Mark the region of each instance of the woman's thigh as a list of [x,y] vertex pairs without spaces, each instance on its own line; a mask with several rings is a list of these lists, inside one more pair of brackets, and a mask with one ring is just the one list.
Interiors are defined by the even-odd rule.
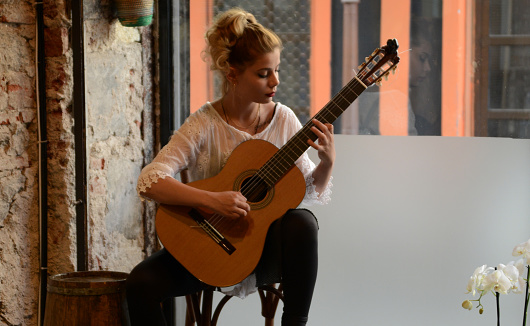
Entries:
[[149,257],[136,266],[131,272],[128,278],[128,291],[136,290],[140,293],[148,293],[158,301],[162,301],[166,298],[185,295],[199,291],[207,287],[184,268],[166,249],[162,249]]
[[[259,262],[255,270],[256,276],[256,282],[258,286],[281,282],[282,268],[282,234],[285,224],[295,224],[288,232],[293,233],[288,236],[296,237],[296,232],[305,232],[306,227],[318,227],[318,221],[311,211],[304,209],[292,209],[279,219],[273,222],[270,227],[267,236],[263,252]],[[294,223],[283,223],[294,221]]]

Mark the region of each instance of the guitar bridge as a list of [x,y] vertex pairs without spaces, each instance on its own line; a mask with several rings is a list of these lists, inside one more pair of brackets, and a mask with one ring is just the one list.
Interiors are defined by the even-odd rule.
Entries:
[[237,249],[213,226],[200,214],[200,212],[195,209],[191,209],[188,214],[189,216],[193,218],[198,225],[200,227],[226,252],[230,255]]

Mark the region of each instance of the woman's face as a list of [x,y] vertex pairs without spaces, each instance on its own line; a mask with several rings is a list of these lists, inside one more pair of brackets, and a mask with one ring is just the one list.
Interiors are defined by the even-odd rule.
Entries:
[[242,100],[259,103],[269,103],[275,95],[279,82],[280,49],[277,48],[272,52],[263,55],[257,58],[255,62],[247,67],[243,72],[239,72],[236,76],[236,84],[235,88],[236,96]]
[[411,52],[410,63],[410,86],[415,87],[421,84],[428,76],[432,68],[431,64],[432,60],[432,47],[430,43],[426,41],[422,41],[419,45],[413,47]]

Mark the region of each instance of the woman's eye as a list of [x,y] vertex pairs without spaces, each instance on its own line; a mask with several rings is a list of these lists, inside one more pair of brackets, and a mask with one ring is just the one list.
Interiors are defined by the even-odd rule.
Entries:
[[[258,73],[258,75],[257,73],[258,77],[262,78],[266,78],[270,77],[271,73],[263,74]],[[281,71],[279,70],[275,70],[274,73],[277,74]]]

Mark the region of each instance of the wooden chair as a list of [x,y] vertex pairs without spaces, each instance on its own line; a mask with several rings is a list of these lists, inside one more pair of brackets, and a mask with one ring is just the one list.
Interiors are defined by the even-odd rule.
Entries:
[[[216,326],[222,309],[233,296],[222,294],[224,295],[213,312],[213,296],[216,288],[212,287],[205,290],[192,294],[186,296],[187,309],[186,318],[186,326],[192,326],[196,324],[198,326]],[[258,292],[260,296],[262,310],[261,313],[265,320],[265,326],[274,326],[274,319],[279,300],[283,300],[283,296],[282,283],[269,285],[259,287]],[[188,170],[182,170],[180,174],[181,182],[185,183],[189,182]]]
[[[213,303],[213,297],[215,290],[213,287],[208,289],[186,296],[187,307],[186,322],[186,326],[191,326],[195,325],[200,326],[216,326],[222,309],[232,296],[225,294],[216,307],[212,315]],[[280,298],[283,301],[282,283],[278,285],[268,285],[259,287],[258,292],[260,296],[262,310],[261,311],[262,316],[265,318],[265,326],[274,326],[274,318]]]

